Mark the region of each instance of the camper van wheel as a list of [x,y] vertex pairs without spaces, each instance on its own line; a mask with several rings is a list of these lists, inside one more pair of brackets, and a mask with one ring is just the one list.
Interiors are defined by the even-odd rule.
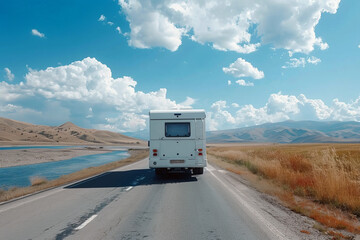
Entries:
[[156,170],[155,168],[155,173],[158,177],[159,176],[163,174],[163,170],[158,168]]
[[203,174],[203,168],[194,168],[193,170],[193,174],[194,174],[198,175]]

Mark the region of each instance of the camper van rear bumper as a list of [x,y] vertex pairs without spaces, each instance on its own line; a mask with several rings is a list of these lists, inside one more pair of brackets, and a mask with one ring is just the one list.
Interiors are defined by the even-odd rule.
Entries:
[[207,161],[205,158],[204,161],[200,162],[192,160],[182,160],[178,159],[168,160],[152,160],[150,159],[149,163],[149,167],[152,168],[201,168],[206,167],[207,163]]

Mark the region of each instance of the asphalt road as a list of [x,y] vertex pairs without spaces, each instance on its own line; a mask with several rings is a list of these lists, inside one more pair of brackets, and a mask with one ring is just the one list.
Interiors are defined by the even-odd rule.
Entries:
[[247,187],[225,171],[216,169],[210,165],[206,168],[204,175],[196,176],[177,174],[163,178],[157,178],[152,170],[148,169],[147,159],[131,165],[126,166],[87,180],[71,185],[50,190],[8,203],[0,205],[0,239],[20,239],[247,239],[300,239],[299,235],[290,229],[287,223],[290,217],[259,197],[257,192]]

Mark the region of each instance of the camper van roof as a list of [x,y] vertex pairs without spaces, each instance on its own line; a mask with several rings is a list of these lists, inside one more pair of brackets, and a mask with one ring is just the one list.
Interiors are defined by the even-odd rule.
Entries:
[[201,109],[192,109],[190,110],[150,110],[149,115],[150,115],[150,119],[187,119],[200,118],[204,118],[206,117],[205,110]]

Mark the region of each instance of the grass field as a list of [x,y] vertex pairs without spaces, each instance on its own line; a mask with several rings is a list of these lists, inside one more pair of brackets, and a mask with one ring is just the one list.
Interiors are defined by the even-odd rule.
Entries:
[[64,175],[57,179],[49,181],[43,178],[39,177],[34,177],[30,179],[32,185],[28,187],[14,188],[7,190],[0,190],[0,202],[6,201],[15,198],[36,192],[47,189],[67,184],[90,177],[119,167],[124,166],[148,157],[149,153],[148,149],[135,149],[133,150],[129,150],[130,156],[128,158],[113,162],[100,166],[95,167],[91,167],[66,175]]
[[[212,146],[207,149],[211,161],[212,156],[218,159],[218,163],[223,164],[228,170],[241,174],[246,169],[258,177],[256,179],[259,183],[259,179],[268,183],[264,189],[268,192],[273,192],[295,210],[314,219],[327,226],[339,229],[345,229],[351,232],[360,233],[360,227],[357,220],[360,216],[360,144],[307,144],[285,145],[242,145],[226,145]],[[281,190],[272,191],[271,188],[277,188]]]

